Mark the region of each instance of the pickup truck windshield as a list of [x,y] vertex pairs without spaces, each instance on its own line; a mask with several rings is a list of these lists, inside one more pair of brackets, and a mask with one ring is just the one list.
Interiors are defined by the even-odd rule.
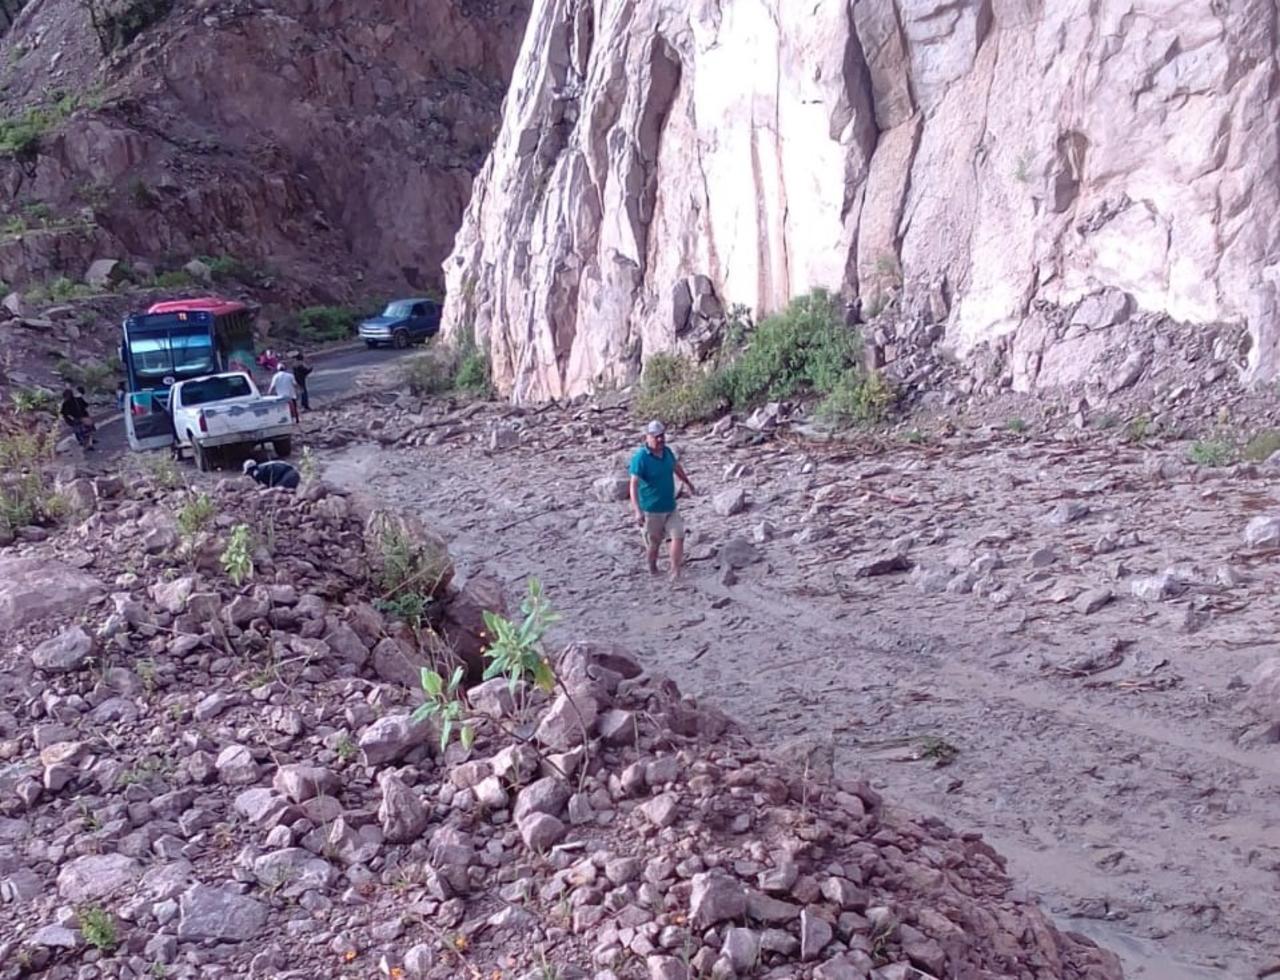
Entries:
[[136,374],[141,378],[162,379],[167,376],[190,376],[215,370],[213,343],[207,330],[197,333],[171,333],[167,335],[132,337],[128,343]]
[[182,387],[182,403],[185,408],[228,399],[250,397],[253,393],[247,378],[241,375],[209,378],[185,383]]

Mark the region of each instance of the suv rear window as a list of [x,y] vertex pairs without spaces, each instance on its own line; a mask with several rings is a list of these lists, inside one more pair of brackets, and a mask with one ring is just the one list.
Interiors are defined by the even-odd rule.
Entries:
[[248,379],[242,375],[211,378],[183,384],[182,399],[184,406],[193,406],[228,399],[252,396],[252,391]]

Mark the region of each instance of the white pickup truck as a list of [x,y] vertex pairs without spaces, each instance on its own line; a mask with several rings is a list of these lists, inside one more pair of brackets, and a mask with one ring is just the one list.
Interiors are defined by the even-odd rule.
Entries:
[[271,442],[277,456],[284,457],[290,455],[295,425],[287,398],[261,395],[250,377],[243,373],[235,372],[204,376],[176,383],[171,387],[169,408],[174,429],[175,447],[179,457],[186,448],[191,450],[198,469],[205,471],[217,467],[232,447],[250,447]]

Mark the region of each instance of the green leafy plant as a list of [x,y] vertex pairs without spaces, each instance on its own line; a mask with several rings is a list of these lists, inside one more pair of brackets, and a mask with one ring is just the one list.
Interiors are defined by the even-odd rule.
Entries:
[[379,598],[374,601],[375,609],[400,619],[416,630],[422,627],[431,599],[418,590],[408,590],[388,599]]
[[344,735],[337,742],[334,749],[339,759],[345,762],[351,761],[358,753],[358,744],[349,737]]
[[727,404],[727,398],[717,391],[717,381],[687,358],[667,353],[659,353],[651,356],[645,365],[638,392],[633,400],[633,410],[640,418],[660,418],[672,424],[683,425],[715,416],[723,412]]
[[245,524],[238,524],[233,528],[220,560],[224,570],[234,585],[238,587],[254,575],[252,552],[253,545],[251,529]]
[[454,384],[458,390],[477,395],[487,395],[492,389],[488,358],[471,340],[461,348]]
[[188,286],[192,281],[190,274],[184,269],[176,269],[157,273],[152,280],[152,286],[160,288],[176,288]]
[[1145,415],[1139,415],[1130,421],[1125,428],[1124,435],[1125,441],[1136,444],[1144,441],[1150,433],[1152,425],[1150,418]]
[[145,465],[156,485],[162,489],[173,489],[182,485],[183,481],[179,469],[170,455],[156,454],[147,459]]
[[1187,453],[1189,460],[1198,465],[1213,468],[1227,466],[1235,459],[1235,447],[1229,442],[1224,439],[1199,440],[1192,444]]
[[194,538],[209,525],[216,513],[216,506],[212,498],[208,494],[201,493],[193,496],[182,506],[177,515],[177,521],[178,527],[183,537],[189,540]]
[[18,412],[27,413],[53,413],[58,408],[58,398],[53,392],[44,389],[32,388],[17,388],[10,392],[11,403]]
[[413,719],[418,722],[428,718],[438,718],[441,724],[440,745],[442,751],[447,748],[455,727],[459,727],[459,739],[464,749],[469,750],[474,742],[475,732],[471,725],[461,721],[464,713],[464,707],[459,697],[459,692],[464,674],[463,667],[457,666],[447,680],[438,672],[426,667],[421,668],[420,681],[425,700],[413,713]]
[[117,947],[119,942],[116,923],[113,917],[99,906],[92,906],[82,910],[78,913],[81,934],[87,944],[105,953],[110,953]]
[[315,306],[302,309],[296,314],[296,327],[298,335],[304,340],[315,343],[322,343],[345,339],[353,334],[360,315],[357,310],[344,306]]
[[1015,417],[1009,419],[1006,423],[1005,427],[1007,431],[1016,434],[1022,434],[1028,431],[1028,425],[1026,421],[1019,417]]
[[833,389],[817,407],[816,412],[819,417],[841,424],[852,423],[870,425],[886,421],[897,398],[895,391],[879,374],[865,372],[852,368],[847,370]]
[[489,642],[484,654],[488,664],[483,674],[484,681],[503,675],[508,679],[509,690],[514,694],[522,681],[531,680],[538,688],[549,692],[555,686],[555,674],[543,651],[543,638],[548,629],[561,619],[546,600],[539,580],[531,577],[521,607],[522,619],[518,624],[492,611],[484,611],[483,616]]
[[217,282],[225,282],[233,280],[250,282],[256,278],[254,271],[249,264],[236,257],[226,254],[211,257],[207,256],[199,256],[198,260],[204,263],[209,269],[211,277]]

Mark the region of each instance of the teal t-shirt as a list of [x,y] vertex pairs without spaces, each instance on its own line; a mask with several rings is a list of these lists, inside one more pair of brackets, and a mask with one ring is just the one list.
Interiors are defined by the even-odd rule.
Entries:
[[678,457],[670,447],[664,446],[662,457],[657,456],[643,445],[632,457],[629,470],[631,475],[639,478],[638,495],[641,510],[648,513],[670,513],[676,509],[675,469]]

